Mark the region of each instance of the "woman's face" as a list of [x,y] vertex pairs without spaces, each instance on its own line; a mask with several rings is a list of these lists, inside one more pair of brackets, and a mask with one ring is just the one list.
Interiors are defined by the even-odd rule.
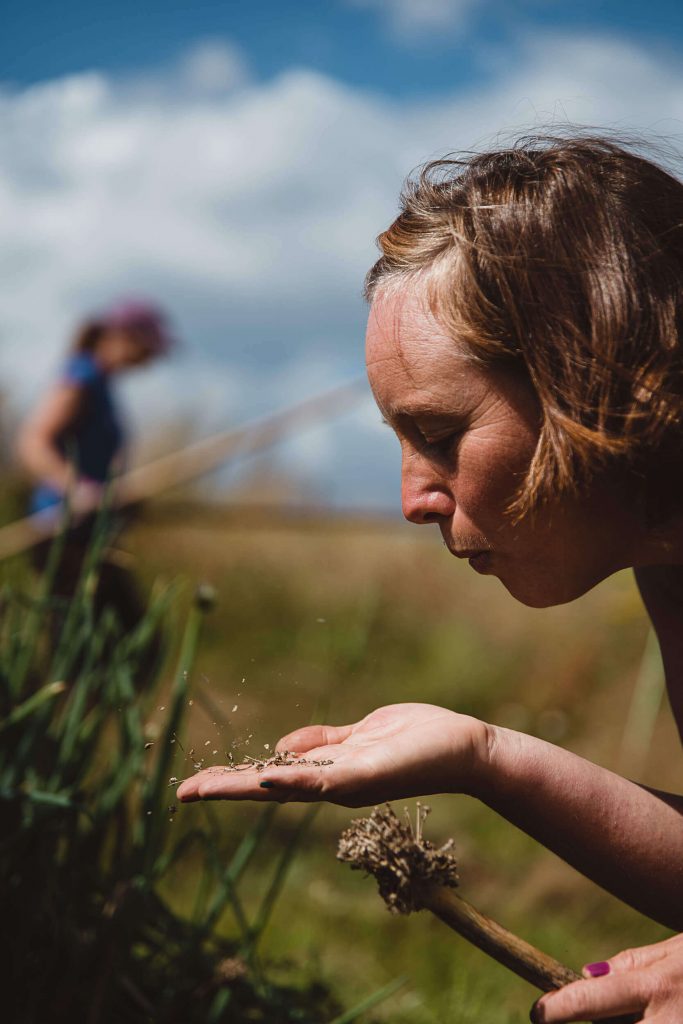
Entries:
[[144,365],[151,360],[151,349],[145,342],[144,334],[139,334],[135,331],[113,328],[105,331],[97,343],[96,352],[97,359],[108,373],[117,373],[132,368]]
[[402,451],[402,501],[404,516],[414,524],[436,523],[451,554],[468,558],[476,571],[497,576],[512,594],[527,605],[541,607],[570,601],[616,570],[630,564],[638,530],[636,518],[615,482],[605,480],[581,498],[565,497],[515,525],[506,511],[525,476],[536,447],[539,429],[539,410],[536,397],[526,377],[509,369],[489,369],[477,363],[439,325],[416,293],[408,291],[396,296],[379,296],[372,305],[367,332],[367,366],[370,383],[380,411],[399,439]]

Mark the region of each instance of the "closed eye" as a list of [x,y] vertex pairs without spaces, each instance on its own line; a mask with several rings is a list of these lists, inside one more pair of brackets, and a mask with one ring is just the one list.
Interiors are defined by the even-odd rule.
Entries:
[[461,430],[456,430],[438,438],[429,438],[423,437],[424,446],[430,450],[442,456],[448,455],[464,432]]
[[452,449],[465,431],[462,429],[454,429],[443,435],[435,437],[427,437],[414,422],[408,421],[400,430],[383,416],[381,420],[383,425],[387,426],[399,436],[409,437],[412,433],[414,444],[421,452],[442,457],[449,455]]

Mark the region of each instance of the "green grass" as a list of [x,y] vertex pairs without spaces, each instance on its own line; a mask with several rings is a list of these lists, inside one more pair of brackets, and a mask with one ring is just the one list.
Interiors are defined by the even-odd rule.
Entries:
[[[193,744],[253,753],[295,727],[316,718],[339,723],[353,721],[385,702],[427,700],[542,735],[613,768],[616,763],[631,695],[648,626],[629,574],[620,574],[576,604],[539,613],[517,605],[495,581],[478,577],[448,557],[434,537],[399,524],[366,527],[329,523],[271,524],[258,527],[198,512],[194,518],[150,517],[128,539],[147,578],[177,568],[212,581],[220,602],[207,630],[198,663],[200,685],[226,721],[224,725],[195,705],[189,724]],[[402,975],[408,983],[373,1013],[373,1019],[428,1024],[446,1019],[467,1024],[488,1020],[508,1024],[526,1019],[536,992],[424,913],[399,920],[386,913],[372,883],[335,862],[336,839],[355,812],[324,806],[297,855],[261,946],[265,955],[309,965],[347,1003],[351,994],[380,988]],[[504,924],[574,968],[633,944],[658,940],[664,930],[614,900],[495,815],[469,798],[435,798],[428,831],[434,839],[456,838],[464,896]],[[644,781],[675,789],[675,765],[680,753],[672,725],[665,712],[658,722]],[[226,857],[256,813],[253,806],[217,804],[214,808]],[[285,807],[273,832],[285,844],[301,810]],[[180,812],[188,826],[202,812],[193,804]],[[176,897],[183,903],[183,878],[177,878]],[[230,935],[232,925],[227,919],[220,925]],[[245,901],[257,895],[245,886]]]
[[[306,808],[287,806],[266,814],[257,805],[197,804],[181,807],[170,822],[164,812],[167,795],[153,781],[191,771],[185,752],[221,764],[227,753],[256,755],[288,730],[312,720],[353,721],[385,702],[427,700],[542,735],[614,768],[648,627],[630,578],[622,573],[574,605],[542,612],[523,609],[491,579],[482,579],[451,559],[429,532],[393,524],[273,523],[254,526],[198,507],[180,519],[154,510],[124,539],[149,589],[182,573],[189,584],[207,580],[217,591],[217,608],[204,617],[187,695],[182,689],[182,673],[164,671],[137,697],[122,694],[124,650],[108,663],[107,686],[115,686],[101,715],[99,754],[86,766],[75,760],[57,788],[47,786],[54,770],[52,753],[30,797],[17,767],[9,789],[20,790],[30,841],[49,835],[66,873],[58,877],[66,900],[79,890],[65,866],[92,862],[80,844],[66,857],[68,835],[88,836],[88,813],[58,803],[79,800],[82,780],[109,780],[95,791],[110,794],[101,854],[116,871],[97,883],[100,915],[120,867],[137,849],[153,872],[151,919],[177,922],[156,929],[153,961],[144,942],[137,944],[142,964],[159,963],[158,990],[170,993],[213,975],[218,960],[237,956],[247,965],[250,997],[271,999],[269,1019],[344,1020],[344,1007],[357,1008],[361,1020],[416,1024],[526,1021],[535,991],[424,913],[398,919],[387,914],[370,881],[336,862],[336,838],[356,812],[324,805],[309,822]],[[463,895],[502,923],[574,968],[632,944],[658,940],[663,930],[617,902],[472,799],[436,797],[427,833],[436,840],[456,838]],[[41,669],[24,695],[39,705],[7,726],[20,744],[27,722],[51,720],[46,734],[64,750],[66,707],[75,704],[79,681],[68,678],[68,694],[40,692],[41,685],[66,678]],[[643,781],[675,789],[679,746],[666,711],[658,721]],[[32,604],[19,602],[5,618],[7,658],[26,657],[21,632],[31,620]],[[229,1004],[228,985],[214,990],[212,1006],[198,1005],[198,1020],[260,1020]],[[192,615],[192,586],[184,586],[164,614],[166,637],[179,637],[185,616]],[[135,838],[142,817],[135,804],[153,787],[158,813],[144,843]],[[139,751],[140,729],[144,739],[156,737],[153,753],[173,753],[160,770],[147,752],[132,766],[128,754]],[[174,701],[183,703],[183,720],[173,723],[185,751],[170,743]],[[36,726],[22,763],[29,766],[45,734]],[[24,574],[17,562],[6,567],[15,594]],[[365,1001],[374,994],[388,998],[369,1009]],[[80,726],[93,714],[86,700]],[[174,1000],[158,995],[162,1009]]]
[[[349,1002],[339,1003],[316,975],[269,962],[260,947],[289,871],[311,825],[314,811],[300,811],[286,843],[268,841],[279,812],[275,805],[254,814],[236,846],[225,854],[220,823],[210,806],[202,806],[194,821],[176,825],[174,779],[189,771],[196,756],[184,742],[186,713],[193,705],[193,676],[202,625],[213,604],[213,593],[205,586],[192,597],[183,626],[173,611],[177,595],[174,588],[159,589],[135,629],[124,632],[112,607],[99,612],[96,599],[104,533],[101,529],[88,553],[77,589],[70,598],[56,597],[52,584],[64,542],[55,542],[46,573],[34,586],[4,587],[0,646],[0,872],[4,880],[1,904],[5,968],[11,981],[2,998],[7,1018],[27,1024],[67,1021],[189,1024],[241,1020],[312,1024],[356,1017],[389,993],[369,993],[356,1013]],[[180,639],[169,643],[176,666],[162,672],[163,659],[149,660],[158,647],[160,629]],[[172,879],[181,878],[184,907],[174,907]],[[248,884],[249,906],[242,896]],[[153,708],[163,717],[153,722]]]

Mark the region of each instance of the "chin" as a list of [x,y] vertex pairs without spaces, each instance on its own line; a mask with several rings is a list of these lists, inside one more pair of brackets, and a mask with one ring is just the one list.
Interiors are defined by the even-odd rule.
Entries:
[[604,577],[588,580],[571,579],[566,577],[559,579],[550,579],[545,574],[540,579],[531,572],[522,577],[505,574],[498,577],[505,588],[517,601],[529,607],[538,609],[552,607],[572,602],[593,588]]

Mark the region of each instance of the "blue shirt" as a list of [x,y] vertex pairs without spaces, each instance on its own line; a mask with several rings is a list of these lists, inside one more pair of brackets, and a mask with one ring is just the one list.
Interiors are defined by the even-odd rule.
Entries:
[[[108,377],[90,353],[77,353],[69,358],[61,375],[61,381],[78,387],[83,394],[81,410],[76,421],[57,438],[57,447],[66,458],[74,460],[78,476],[104,483],[108,478],[114,458],[124,442],[124,432],[119,414],[114,401]],[[64,497],[49,484],[39,484],[32,493],[31,512],[38,512],[60,503]]]

